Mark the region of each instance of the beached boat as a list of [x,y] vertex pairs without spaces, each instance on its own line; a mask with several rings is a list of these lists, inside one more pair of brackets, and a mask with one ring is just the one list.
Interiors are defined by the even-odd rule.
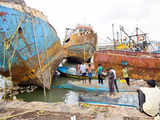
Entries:
[[14,0],[6,2],[8,0],[1,0],[0,3],[0,73],[4,76],[11,76],[12,82],[19,84],[34,84],[48,88],[50,88],[52,80],[52,76],[53,76],[59,63],[62,61],[64,53],[63,52],[63,48],[60,43],[60,41],[55,30],[48,22],[47,18],[43,14],[43,13],[39,11],[26,6],[23,0]]
[[115,98],[113,98],[109,96],[106,95],[102,96],[93,96],[89,95],[91,96],[80,95],[79,98],[80,103],[82,103],[90,105],[103,106],[103,107],[107,106],[105,107],[117,106],[132,107],[138,107],[138,103],[139,103],[137,94],[135,93],[128,93],[124,94],[123,92],[123,94],[119,96],[115,96]]
[[93,30],[91,26],[83,25],[79,25],[74,29],[69,29],[68,27],[66,34],[65,41],[64,39],[64,44],[65,54],[67,59],[73,61],[73,60],[79,62],[83,62],[83,61],[85,62],[89,60],[90,60],[94,53],[96,49],[97,39],[97,35]]
[[[143,32],[139,27],[136,27],[136,33],[134,34],[128,34],[123,26],[120,26],[120,33],[123,33],[121,39],[120,40],[118,32],[117,34],[117,38],[116,40],[113,33],[113,40],[112,40],[114,44],[114,49],[110,50],[109,49],[107,50],[102,51],[102,50],[95,52],[93,59],[94,58],[95,67],[97,68],[97,65],[101,63],[105,70],[105,68],[110,68],[110,67],[114,68],[117,72],[117,76],[121,78],[122,78],[122,72],[123,66],[127,66],[129,69],[129,77],[135,79],[140,79],[149,80],[151,79],[159,81],[160,73],[160,65],[159,67],[160,61],[160,55],[157,51],[157,53],[152,52],[151,48],[153,48],[152,44],[153,44],[149,39],[148,34]],[[113,28],[113,32],[114,34],[114,30]],[[114,27],[113,24],[112,27]]]
[[105,51],[99,51],[95,52],[94,56],[94,60],[95,66],[96,68],[99,63],[103,66],[104,70],[106,68],[110,68],[110,67],[114,68],[117,72],[117,76],[122,78],[122,69],[124,65],[128,66],[129,70],[129,74],[130,78],[139,79],[149,80],[151,79],[159,81],[160,75],[160,54],[156,53],[140,52],[134,52],[115,50],[107,50]]
[[[70,68],[65,66],[61,67],[58,67],[57,69],[58,73],[59,71],[61,75],[65,77],[77,79],[81,79],[84,78],[88,79],[88,74],[85,75],[87,76],[82,76],[81,74],[76,72],[76,68],[72,68],[74,67]],[[93,73],[92,77],[93,79],[97,79],[98,78],[95,73],[94,75]]]
[[[97,87],[93,86],[89,85],[91,86],[85,86],[80,84],[64,83],[66,84],[62,84],[57,86],[53,86],[53,88],[61,88],[75,90],[83,91],[94,92],[109,92],[109,88],[107,88],[107,87],[102,85]],[[123,88],[119,88],[119,92],[136,92],[135,88],[134,90],[127,90]]]

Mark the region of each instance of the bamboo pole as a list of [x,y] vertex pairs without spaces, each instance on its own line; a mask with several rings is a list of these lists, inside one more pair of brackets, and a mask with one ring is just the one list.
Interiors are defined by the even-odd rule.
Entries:
[[5,100],[7,95],[6,84],[6,80],[4,80],[4,100]]
[[37,45],[35,34],[34,29],[33,18],[32,20],[32,24],[33,30],[34,40],[37,53],[39,66],[40,70],[40,72],[42,80],[44,93],[44,96],[46,96],[46,91],[44,83],[45,85],[44,81],[44,78],[42,74],[42,70],[41,72],[42,69],[40,59],[39,51]]

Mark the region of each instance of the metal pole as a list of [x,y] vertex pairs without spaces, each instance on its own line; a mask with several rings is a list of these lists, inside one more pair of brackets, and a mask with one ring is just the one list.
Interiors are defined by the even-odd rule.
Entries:
[[114,24],[112,24],[112,28],[113,38],[114,45],[114,49],[116,49],[115,41],[114,32]]
[[138,44],[138,36],[139,38],[138,33],[138,27],[137,25],[136,30],[137,42]]
[[117,32],[117,40],[119,44],[119,32]]
[[121,26],[119,26],[120,30],[120,35],[121,45],[123,41],[122,38],[122,33]]

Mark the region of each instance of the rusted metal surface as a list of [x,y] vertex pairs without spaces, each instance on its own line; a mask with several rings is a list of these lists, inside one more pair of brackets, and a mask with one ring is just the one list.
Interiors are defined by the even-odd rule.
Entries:
[[0,12],[0,16],[3,16],[9,13],[5,12]]
[[24,3],[20,4],[16,4],[18,3],[13,1],[14,0],[9,0],[12,2],[3,2],[6,0],[0,0],[0,5],[2,5],[9,8],[17,10],[22,12],[27,13],[31,15],[39,18],[44,20],[44,21],[48,22],[48,20],[46,16],[40,11],[29,7],[24,4],[26,3],[22,4]]
[[76,30],[81,29],[86,29],[86,32],[80,32],[72,33],[70,37],[69,36],[69,41],[65,43],[64,48],[65,52],[65,56],[68,57],[73,57],[79,59],[83,61],[88,61],[88,59],[92,57],[94,53],[97,42],[97,34],[93,32],[93,31],[89,26],[89,28],[86,26],[79,26],[81,27],[77,27]]
[[23,0],[0,0],[0,2],[4,2],[13,3],[15,4],[26,5],[25,1]]
[[24,42],[27,48],[28,48],[28,53],[29,51],[31,55],[31,49],[29,45],[25,39],[22,29],[21,28],[18,30],[19,34],[19,35]]
[[[50,88],[51,84],[52,78],[58,65],[62,60],[64,58],[64,54],[62,45],[60,44],[60,40],[57,34],[55,29],[49,24],[47,19],[42,12],[33,9],[23,5],[19,4],[15,4],[15,2],[4,2],[0,0],[0,15],[3,17],[0,17],[0,54],[0,73],[5,76],[11,76],[11,80],[18,84],[28,84],[32,83],[43,87]],[[22,0],[13,0],[17,2]]]
[[104,51],[100,51],[98,52],[104,53],[108,53],[119,54],[124,55],[137,56],[141,56],[144,55],[142,56],[148,55],[152,57],[160,57],[160,54],[159,53],[155,53],[143,52],[131,52],[127,51],[115,50],[102,50]]
[[128,63],[129,72],[129,76],[132,78],[137,79],[142,79],[146,80],[153,79],[159,81],[160,81],[160,59],[159,54],[154,54],[139,52],[132,52],[114,51],[99,51],[94,54],[94,61],[96,68],[99,63],[102,64],[102,65],[104,69],[107,68],[111,67],[115,69],[117,71],[117,75],[118,77],[122,77],[122,62],[124,61]]
[[[18,58],[17,65],[14,65],[11,69],[12,76],[12,81],[18,84],[35,84],[41,86],[43,86],[43,80],[45,80],[44,83],[45,83],[45,87],[49,89],[51,85],[49,81],[50,81],[50,76],[48,75],[51,75],[51,78],[55,73],[56,69],[60,63],[63,59],[64,58],[64,54],[62,46],[58,42],[52,45],[48,50],[43,53],[40,54],[41,64],[42,67],[40,71],[38,60],[37,56],[35,56],[31,58],[28,59],[28,61],[25,61],[20,58],[20,55]],[[9,70],[4,72],[2,71],[4,70],[0,70],[0,74],[5,75],[3,76],[9,77],[10,75],[10,74]],[[47,64],[45,63],[48,58],[54,56],[52,60],[50,60]],[[44,54],[46,56],[46,53],[48,53],[48,57],[44,57],[43,58]],[[59,52],[55,51],[58,50]],[[33,65],[32,66],[32,67],[29,66]],[[30,64],[31,63],[33,64]]]

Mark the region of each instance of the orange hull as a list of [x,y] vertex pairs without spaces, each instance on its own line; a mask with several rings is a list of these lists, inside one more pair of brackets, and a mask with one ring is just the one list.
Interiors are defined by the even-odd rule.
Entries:
[[99,63],[104,67],[102,68],[107,68],[111,67],[115,69],[117,71],[117,75],[118,77],[122,77],[122,62],[124,61],[128,63],[129,73],[130,78],[137,79],[142,79],[146,80],[153,79],[159,81],[160,81],[160,54],[152,54],[145,52],[130,52],[111,50],[107,50],[109,51],[100,51],[95,53],[94,56],[94,61],[96,68],[98,63],[99,65]]
[[[66,58],[71,58],[71,59],[73,58],[78,60],[79,61],[85,61],[85,62],[89,60],[93,55],[96,49],[97,39],[97,34],[93,31],[91,27],[80,25],[82,26],[78,26],[76,29],[77,32],[73,32],[69,38],[65,41],[64,48]],[[84,30],[86,31],[83,31]]]

